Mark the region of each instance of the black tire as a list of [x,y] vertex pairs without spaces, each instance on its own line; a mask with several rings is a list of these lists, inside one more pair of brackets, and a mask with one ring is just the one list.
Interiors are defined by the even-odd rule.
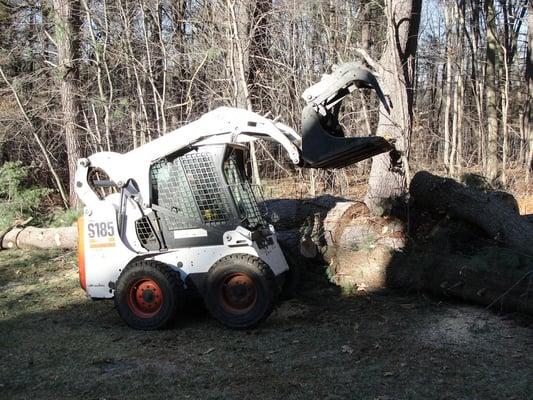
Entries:
[[126,267],[118,279],[114,298],[117,311],[125,322],[134,329],[149,330],[161,329],[169,325],[175,318],[179,307],[183,300],[184,287],[179,274],[166,264],[152,260],[134,261]]
[[205,300],[206,305],[212,316],[225,325],[231,328],[244,329],[255,326],[267,318],[271,313],[276,302],[278,290],[273,272],[268,265],[258,258],[248,255],[238,254],[228,256],[221,259],[210,268],[207,279]]

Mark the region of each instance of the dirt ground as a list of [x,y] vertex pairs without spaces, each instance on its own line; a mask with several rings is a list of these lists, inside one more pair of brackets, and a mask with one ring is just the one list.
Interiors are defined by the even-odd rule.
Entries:
[[323,273],[316,270],[304,273],[304,287],[297,298],[282,304],[265,323],[255,330],[237,331],[224,328],[206,314],[201,307],[193,307],[183,314],[173,328],[163,331],[145,332],[130,330],[118,317],[110,301],[95,302],[87,299],[78,284],[74,255],[55,252],[3,251],[0,255],[0,399],[45,399],[68,398],[99,399],[147,398],[210,399],[533,399],[533,318],[519,315],[500,315],[477,307],[428,298],[420,294],[380,293],[343,297],[338,289],[328,284]]

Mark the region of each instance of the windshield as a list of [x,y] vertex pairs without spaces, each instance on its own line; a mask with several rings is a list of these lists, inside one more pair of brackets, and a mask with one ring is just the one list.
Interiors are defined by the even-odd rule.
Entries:
[[244,167],[244,154],[242,150],[232,149],[231,153],[224,163],[224,173],[242,223],[245,227],[253,229],[266,225],[259,208],[253,188],[249,181],[245,178]]

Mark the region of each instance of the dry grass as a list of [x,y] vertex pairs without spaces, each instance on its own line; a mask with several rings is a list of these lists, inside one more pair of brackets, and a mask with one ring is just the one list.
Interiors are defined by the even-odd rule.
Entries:
[[533,214],[533,194],[530,195],[518,196],[517,199],[519,205],[520,213],[523,215],[528,215]]
[[233,331],[220,326],[199,307],[184,313],[172,329],[158,332],[141,332],[128,329],[117,316],[110,301],[94,302],[86,299],[78,284],[73,255],[48,252],[0,252],[0,399],[45,399],[68,398],[106,399],[145,398],[216,399],[306,399],[313,398],[336,399],[472,399],[530,399],[533,388],[531,319],[523,317],[501,317],[474,307],[436,302],[420,296],[406,296],[398,294],[342,297],[337,288],[328,285],[320,271],[306,272],[304,288],[299,298],[285,303],[258,329],[250,331]]
[[[358,174],[357,169],[352,167],[345,171],[338,172],[337,179],[333,186],[324,186],[324,179],[319,179],[316,187],[316,191],[315,195],[327,194],[344,197],[359,201],[363,200],[367,190],[368,180],[368,174]],[[277,179],[266,179],[262,182],[263,186],[263,191],[265,198],[303,198],[312,197],[311,188],[308,175],[300,177],[296,176]],[[507,180],[504,190],[514,195],[518,200],[521,207],[522,214],[533,214],[533,187],[530,182],[526,181],[525,172],[521,169],[508,169]],[[434,167],[426,165],[418,166],[415,165],[412,173],[421,170],[427,170],[437,175],[446,176],[445,171],[433,171]],[[469,169],[465,169],[462,173],[476,174],[483,174],[478,168],[473,168]]]

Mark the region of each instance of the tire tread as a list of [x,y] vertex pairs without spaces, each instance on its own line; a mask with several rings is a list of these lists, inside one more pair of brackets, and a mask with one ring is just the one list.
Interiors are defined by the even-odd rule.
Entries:
[[276,306],[280,291],[275,279],[274,274],[269,266],[264,261],[257,257],[247,254],[233,254],[224,257],[219,260],[210,268],[209,273],[223,265],[237,261],[244,263],[253,268],[256,268],[258,272],[265,280],[267,289],[272,295],[272,300],[262,316],[252,324],[244,326],[236,326],[223,321],[218,314],[217,310],[210,306],[209,302],[210,294],[206,293],[206,306],[211,312],[213,316],[226,326],[237,329],[245,329],[255,327],[266,319],[272,312]]
[[[169,325],[175,320],[178,310],[184,299],[184,286],[179,274],[166,264],[155,260],[142,260],[135,261],[128,265],[121,273],[117,281],[114,300],[115,300],[115,306],[119,314],[125,321],[128,325],[136,329],[149,330],[163,329]],[[146,273],[148,274],[154,270],[158,271],[164,278],[169,285],[174,295],[173,303],[167,317],[152,325],[148,324],[144,321],[139,322],[136,317],[130,315],[129,307],[121,302],[122,295],[122,291],[127,289],[129,282],[127,282],[128,274],[136,273],[131,270],[136,270],[140,273]]]

